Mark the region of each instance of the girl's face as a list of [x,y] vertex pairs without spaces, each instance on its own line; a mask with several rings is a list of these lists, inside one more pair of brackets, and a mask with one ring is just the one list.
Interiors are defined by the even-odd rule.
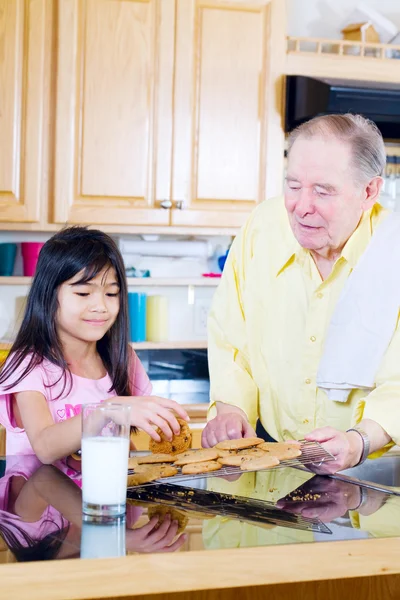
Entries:
[[87,342],[96,342],[101,339],[113,325],[118,315],[120,306],[120,291],[117,277],[114,268],[110,267],[105,269],[90,281],[86,283],[78,283],[83,277],[83,271],[79,272],[72,278],[61,285],[58,292],[58,308],[56,317],[57,331],[61,339],[66,336]]

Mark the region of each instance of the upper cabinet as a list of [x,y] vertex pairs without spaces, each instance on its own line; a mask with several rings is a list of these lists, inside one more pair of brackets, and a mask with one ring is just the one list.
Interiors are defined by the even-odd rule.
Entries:
[[[280,19],[284,28],[283,9],[277,2],[262,1],[230,2],[219,0],[177,0],[177,17],[175,71],[173,183],[172,192],[172,225],[235,227],[242,225],[249,212],[275,190],[269,190],[268,163],[268,152],[283,153],[283,138],[281,120],[282,81],[274,81],[274,71],[284,59],[284,29],[273,35],[273,25],[278,26]],[[273,149],[268,146],[267,139],[276,125],[280,132]]]
[[231,230],[240,227],[256,204],[280,191],[283,168],[282,92],[285,57],[285,0],[0,0],[0,222],[18,227],[54,229],[54,224],[75,223],[111,226],[112,230],[158,231]]
[[0,0],[0,222],[38,223],[41,216],[42,199],[44,195],[46,169],[44,163],[48,136],[45,118],[49,86],[49,57],[51,34],[51,6],[48,0]]
[[175,5],[174,0],[63,0],[58,2],[57,29],[57,71],[55,133],[55,204],[54,219],[59,223],[67,221],[74,223],[150,225],[169,225],[170,175],[172,144],[172,111]]

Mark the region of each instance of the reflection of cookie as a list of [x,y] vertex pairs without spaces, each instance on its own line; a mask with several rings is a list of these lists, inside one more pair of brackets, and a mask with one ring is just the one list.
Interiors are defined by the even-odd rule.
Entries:
[[202,449],[198,450],[193,450],[190,454],[188,453],[181,457],[176,460],[174,464],[177,466],[182,466],[182,465],[212,461],[218,458],[218,452],[212,449]]
[[148,516],[149,520],[154,517],[158,517],[158,524],[154,527],[157,529],[161,526],[164,521],[165,517],[169,514],[171,518],[171,523],[176,520],[178,523],[177,535],[183,532],[188,524],[189,518],[178,510],[173,507],[164,505],[153,505],[148,507]]
[[180,433],[178,435],[174,435],[172,441],[168,441],[165,437],[164,433],[158,428],[157,431],[161,438],[161,442],[157,442],[150,438],[149,448],[152,453],[159,453],[176,454],[181,453],[188,449],[191,445],[192,436],[189,428],[187,422],[180,418],[176,418],[181,427]]
[[263,443],[265,441],[260,438],[256,438],[245,438],[226,440],[217,444],[216,444],[215,448],[219,450],[236,450],[253,447]]
[[137,462],[139,465],[146,464],[169,463],[173,463],[176,459],[173,455],[169,454],[164,454],[160,453],[158,454],[151,454],[144,456],[137,457]]
[[218,458],[218,462],[223,465],[228,466],[241,466],[241,465],[244,461],[249,460],[253,457],[249,456],[243,455],[242,456],[238,455],[232,455],[230,456],[226,456]]
[[269,456],[267,455],[263,457],[250,458],[242,462],[240,466],[241,470],[245,470],[252,471],[267,469],[279,465],[279,460],[273,456]]
[[186,464],[182,467],[182,474],[187,475],[205,473],[219,470],[223,466],[219,462],[215,461],[211,461],[209,462],[205,462]]
[[284,443],[279,443],[265,442],[259,446],[263,451],[268,453],[271,456],[275,456],[281,461],[295,458],[302,455],[302,453],[298,444]]
[[200,519],[198,520],[205,519],[211,519],[215,517],[217,515],[211,513],[205,512],[201,512],[197,506],[195,510],[190,509],[186,507],[180,511],[191,519]]

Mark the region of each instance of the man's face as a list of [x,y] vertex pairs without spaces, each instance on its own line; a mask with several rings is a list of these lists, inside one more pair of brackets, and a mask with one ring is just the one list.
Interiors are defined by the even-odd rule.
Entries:
[[356,228],[365,209],[371,207],[365,204],[366,188],[356,183],[354,169],[352,163],[350,146],[332,137],[324,139],[319,137],[308,139],[299,137],[292,146],[289,157],[285,190],[285,204],[294,235],[302,247],[325,255],[331,251],[340,251]]

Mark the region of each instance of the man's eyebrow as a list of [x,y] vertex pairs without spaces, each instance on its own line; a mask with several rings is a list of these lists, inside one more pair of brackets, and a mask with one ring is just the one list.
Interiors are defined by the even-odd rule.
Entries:
[[286,177],[286,181],[297,182],[299,183],[299,180],[296,178],[292,176],[288,175]]
[[329,192],[334,192],[338,189],[336,187],[330,184],[326,183],[320,183],[316,182],[314,185],[314,186],[323,188],[324,189]]

